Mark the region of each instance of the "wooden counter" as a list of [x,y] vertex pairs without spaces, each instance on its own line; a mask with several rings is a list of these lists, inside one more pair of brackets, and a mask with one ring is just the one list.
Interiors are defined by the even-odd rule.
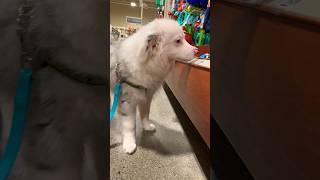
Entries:
[[209,148],[210,146],[210,69],[199,67],[194,65],[177,62],[175,68],[166,80],[166,82],[172,92],[175,96],[194,125]]

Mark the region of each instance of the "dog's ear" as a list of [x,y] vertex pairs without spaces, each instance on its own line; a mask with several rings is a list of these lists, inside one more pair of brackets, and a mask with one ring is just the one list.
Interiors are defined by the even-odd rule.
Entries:
[[158,34],[150,34],[152,35],[148,35],[147,40],[147,42],[146,51],[153,52],[158,49],[161,41],[161,36]]

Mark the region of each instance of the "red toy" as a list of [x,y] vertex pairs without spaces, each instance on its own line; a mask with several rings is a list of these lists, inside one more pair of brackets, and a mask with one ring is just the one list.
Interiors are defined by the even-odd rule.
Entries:
[[200,24],[200,22],[195,22],[194,25],[194,31],[197,29]]
[[183,8],[184,0],[180,0],[180,4],[178,10],[178,12],[182,12],[183,9],[181,8]]

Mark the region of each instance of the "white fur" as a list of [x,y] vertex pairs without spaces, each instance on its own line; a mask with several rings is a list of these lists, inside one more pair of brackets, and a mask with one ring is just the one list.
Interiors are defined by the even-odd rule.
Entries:
[[132,154],[136,149],[135,130],[136,107],[139,108],[141,118],[144,130],[153,131],[157,128],[149,120],[149,113],[152,97],[154,93],[162,84],[167,75],[172,69],[176,60],[184,61],[188,61],[194,58],[194,54],[197,49],[186,42],[182,28],[175,21],[167,19],[157,19],[141,28],[137,32],[121,42],[116,42],[111,44],[110,54],[111,82],[111,92],[117,80],[115,69],[115,64],[120,63],[120,71],[122,76],[126,76],[130,82],[147,88],[147,92],[132,87],[126,84],[122,84],[122,93],[120,97],[118,110],[119,118],[122,123],[122,127],[123,147],[126,153]]

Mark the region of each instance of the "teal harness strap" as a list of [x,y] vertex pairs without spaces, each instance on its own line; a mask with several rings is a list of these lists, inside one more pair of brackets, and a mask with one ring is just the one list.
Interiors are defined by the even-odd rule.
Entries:
[[6,180],[10,173],[16,159],[17,155],[19,151],[20,144],[22,143],[23,134],[27,116],[28,98],[30,93],[31,85],[31,77],[32,73],[30,69],[22,69],[19,74],[19,78],[17,86],[15,99],[14,104],[14,111],[12,123],[9,138],[3,155],[0,160],[0,180]]
[[114,116],[116,113],[116,111],[118,104],[119,97],[121,89],[121,82],[117,82],[115,86],[114,95],[114,97],[112,107],[110,113],[110,123],[113,120]]
[[116,111],[118,104],[120,94],[121,90],[121,84],[124,83],[125,83],[134,88],[143,90],[147,91],[148,90],[144,87],[139,85],[137,85],[129,81],[123,80],[121,81],[120,81],[115,84],[114,97],[113,102],[109,116],[110,117],[110,121],[111,123],[116,113]]

